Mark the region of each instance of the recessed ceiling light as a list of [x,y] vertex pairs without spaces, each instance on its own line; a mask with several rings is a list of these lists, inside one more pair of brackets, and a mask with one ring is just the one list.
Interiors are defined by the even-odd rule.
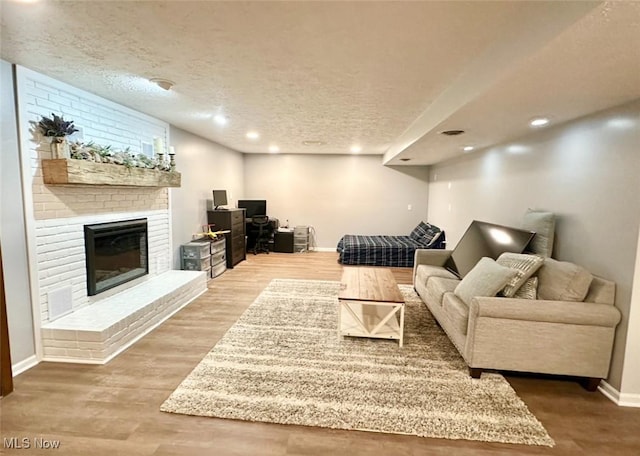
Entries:
[[269,148],[269,152],[272,153],[277,153],[281,150],[280,149],[277,145],[270,145]]
[[465,131],[463,130],[444,130],[446,131],[442,131],[439,133],[445,135],[450,136],[456,136],[465,133]]
[[474,151],[474,147],[472,146],[465,146],[464,148],[463,146],[463,151],[468,152],[472,151],[473,149]]
[[534,127],[540,127],[548,124],[549,123],[549,119],[545,117],[538,117],[531,120],[530,125]]
[[518,144],[513,144],[507,147],[507,151],[512,154],[523,154],[527,152],[530,148],[524,145]]
[[159,78],[152,78],[148,80],[161,88],[168,91],[176,84],[174,82],[167,79]]
[[248,139],[255,140],[259,138],[259,133],[255,131],[250,131],[246,133],[246,136]]
[[634,127],[637,122],[630,118],[617,117],[619,118],[613,118],[607,121],[606,124],[609,128],[610,127],[617,129],[629,129]]
[[228,120],[225,116],[218,114],[219,115],[215,115],[213,119],[215,123],[222,126],[227,124]]
[[306,146],[319,146],[326,145],[326,142],[319,140],[306,140],[302,141],[302,144]]
[[361,146],[356,144],[351,146],[350,151],[353,153],[358,153],[362,151],[362,147]]

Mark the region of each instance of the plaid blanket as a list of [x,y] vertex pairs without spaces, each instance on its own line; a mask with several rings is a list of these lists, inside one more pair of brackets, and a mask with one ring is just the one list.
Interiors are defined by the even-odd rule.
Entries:
[[339,241],[337,248],[340,263],[350,265],[363,265],[397,267],[413,267],[415,250],[429,248],[444,248],[445,238],[443,231],[435,243],[429,246],[408,236],[369,235],[346,235]]

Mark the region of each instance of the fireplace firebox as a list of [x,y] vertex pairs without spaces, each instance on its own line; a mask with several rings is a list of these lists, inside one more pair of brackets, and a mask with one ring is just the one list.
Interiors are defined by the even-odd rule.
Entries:
[[84,225],[87,280],[87,292],[90,297],[142,276],[148,274],[148,246],[147,223],[146,219],[131,220],[89,225]]

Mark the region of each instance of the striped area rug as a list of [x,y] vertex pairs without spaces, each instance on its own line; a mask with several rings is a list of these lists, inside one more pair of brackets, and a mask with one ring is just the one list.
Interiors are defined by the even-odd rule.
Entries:
[[404,347],[400,349],[396,341],[361,338],[337,338],[338,282],[276,279],[272,281],[211,351],[160,407],[165,412],[243,420],[414,435],[426,437],[551,446],[555,444],[543,427],[501,375],[484,373],[481,379],[470,379],[465,363],[410,286],[399,285],[406,299]]

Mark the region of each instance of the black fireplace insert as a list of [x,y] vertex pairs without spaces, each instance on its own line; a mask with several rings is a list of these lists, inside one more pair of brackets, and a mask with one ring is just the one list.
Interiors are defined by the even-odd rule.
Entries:
[[142,276],[148,274],[148,246],[147,223],[146,219],[131,220],[89,225],[84,225],[87,280],[87,287],[88,295],[92,296]]

